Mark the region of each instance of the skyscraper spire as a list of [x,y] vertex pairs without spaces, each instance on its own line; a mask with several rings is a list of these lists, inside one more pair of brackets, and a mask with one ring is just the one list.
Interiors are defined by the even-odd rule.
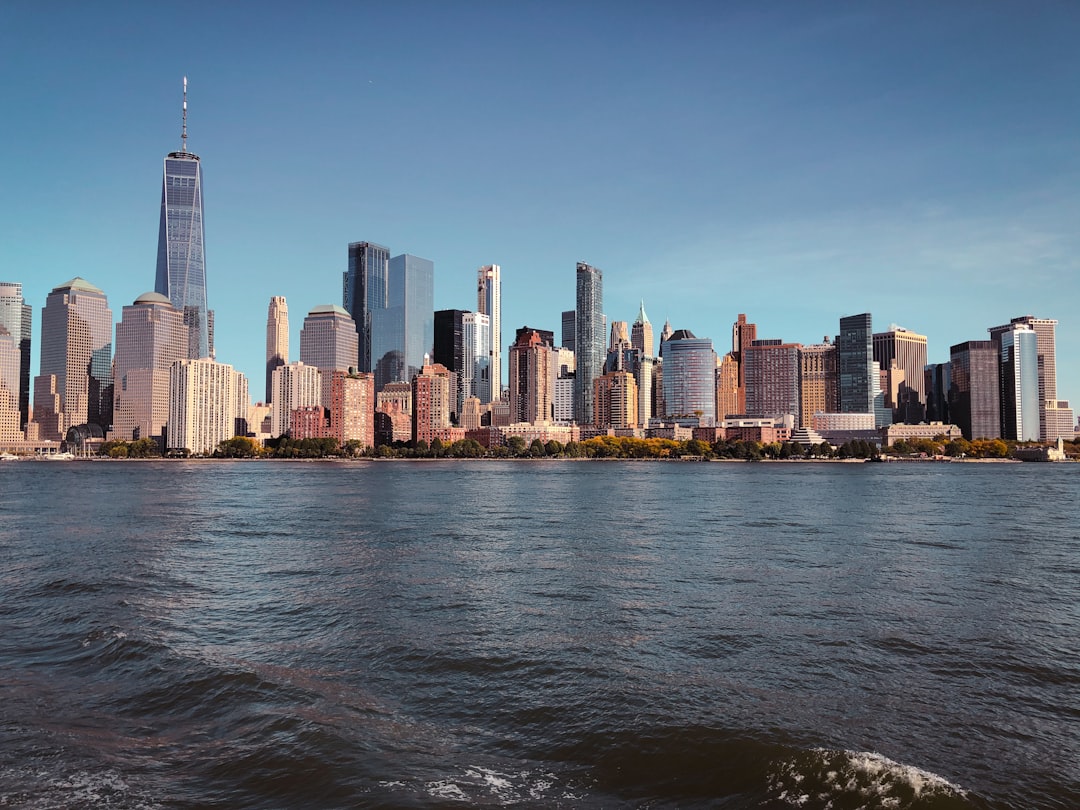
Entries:
[[182,115],[182,136],[181,134],[182,143],[181,152],[186,154],[187,150],[186,147],[187,133],[186,126],[187,104],[186,100],[187,88],[187,78],[186,75],[183,79],[183,92]]
[[650,324],[649,320],[644,309],[644,304],[642,298],[639,311],[635,324]]
[[653,333],[653,328],[645,312],[643,300],[642,300],[638,315],[632,327],[631,334],[631,343],[632,347],[638,350],[646,357],[652,357],[654,340]]
[[199,156],[186,150],[186,98],[187,80],[185,76],[183,86],[182,150],[169,153],[165,159],[162,186],[155,291],[169,298],[175,308],[183,312],[185,322],[190,328],[189,360],[213,357],[213,312],[207,308],[201,168]]

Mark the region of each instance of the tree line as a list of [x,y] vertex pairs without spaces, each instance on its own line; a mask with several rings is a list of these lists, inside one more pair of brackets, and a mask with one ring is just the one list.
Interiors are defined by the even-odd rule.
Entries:
[[[510,437],[505,445],[486,448],[474,439],[464,439],[446,445],[437,438],[432,441],[401,442],[371,448],[354,439],[341,445],[336,438],[317,438],[294,439],[285,435],[262,446],[250,437],[236,436],[219,444],[212,455],[217,458],[279,458],[284,459],[345,458],[514,458],[739,460],[844,459],[876,459],[883,455],[901,457],[1009,458],[1017,444],[999,439],[966,440],[945,438],[900,440],[885,449],[864,440],[851,440],[837,447],[824,443],[806,445],[789,441],[765,443],[747,440],[721,440],[715,441],[600,436],[580,441],[567,442],[534,440],[530,443],[519,436]],[[163,455],[154,439],[145,438],[130,442],[110,441],[102,445],[101,454],[113,458],[153,458]],[[1066,453],[1072,458],[1080,457],[1079,442],[1065,442]],[[181,451],[173,455],[190,455]]]

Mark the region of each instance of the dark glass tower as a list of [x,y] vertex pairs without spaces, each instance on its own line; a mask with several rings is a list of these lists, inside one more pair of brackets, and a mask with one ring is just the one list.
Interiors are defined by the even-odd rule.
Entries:
[[186,98],[187,80],[185,76],[184,85],[182,144],[180,152],[172,152],[165,158],[162,189],[155,291],[169,298],[173,306],[183,313],[184,321],[189,329],[188,358],[197,359],[213,356],[211,313],[207,309],[201,164],[199,157],[186,149]]
[[857,315],[840,318],[840,333],[837,339],[838,352],[839,392],[840,411],[846,413],[874,413],[873,356],[872,319],[870,312]]
[[373,371],[371,343],[372,311],[387,309],[389,248],[369,242],[355,242],[348,245],[348,269],[343,275],[343,305],[355,322],[358,335],[358,356],[357,369],[362,372]]
[[999,347],[992,341],[970,341],[952,346],[950,352],[949,415],[953,422],[960,427],[964,437],[969,440],[984,438],[998,438],[1001,434],[999,376]]

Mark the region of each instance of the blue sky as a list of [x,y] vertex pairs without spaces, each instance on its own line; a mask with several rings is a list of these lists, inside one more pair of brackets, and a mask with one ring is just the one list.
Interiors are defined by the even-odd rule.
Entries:
[[1059,397],[1080,398],[1080,326],[1073,312],[1080,297],[1080,5],[1069,3],[654,3],[477,2],[183,4],[95,3],[7,4],[0,34],[0,145],[6,157],[0,202],[0,280],[20,281],[35,312],[35,374],[40,311],[49,289],[79,274],[106,291],[117,321],[122,307],[153,287],[162,158],[179,147],[181,79],[189,76],[189,146],[203,161],[209,300],[217,315],[217,357],[249,374],[253,398],[262,397],[266,308],[272,294],[288,297],[295,360],[302,317],[315,305],[339,302],[348,241],[371,240],[436,262],[436,308],[475,308],[475,268],[491,262],[503,266],[504,345],[522,324],[560,331],[560,311],[574,307],[574,262],[585,260],[603,269],[607,318],[632,320],[642,297],[658,333],[665,319],[729,350],[731,323],[741,311],[759,325],[759,336],[809,343],[835,333],[840,316],[871,311],[877,330],[894,323],[928,335],[930,361],[946,361],[950,344],[987,337],[986,328],[1022,314],[1058,318]]

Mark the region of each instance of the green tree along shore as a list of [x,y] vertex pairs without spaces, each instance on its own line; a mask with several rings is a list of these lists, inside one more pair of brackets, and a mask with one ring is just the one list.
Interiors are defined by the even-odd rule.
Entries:
[[[557,441],[527,443],[519,437],[512,437],[506,446],[486,448],[471,438],[445,445],[437,439],[429,445],[424,441],[365,447],[352,440],[341,447],[336,439],[294,439],[284,436],[263,447],[249,437],[237,436],[220,443],[213,455],[217,458],[271,458],[294,459],[331,458],[449,458],[545,458],[596,459],[770,460],[875,459],[881,456],[928,458],[1004,459],[1011,456],[1018,443],[996,439],[968,441],[963,439],[945,440],[943,436],[935,439],[902,440],[883,450],[864,440],[851,441],[834,448],[825,443],[807,446],[794,442],[717,441],[713,443],[697,440],[683,441],[604,436],[563,444]],[[131,442],[111,441],[102,445],[101,455],[113,458],[154,458],[162,455],[151,438]],[[1080,458],[1080,441],[1064,444],[1069,458]]]

